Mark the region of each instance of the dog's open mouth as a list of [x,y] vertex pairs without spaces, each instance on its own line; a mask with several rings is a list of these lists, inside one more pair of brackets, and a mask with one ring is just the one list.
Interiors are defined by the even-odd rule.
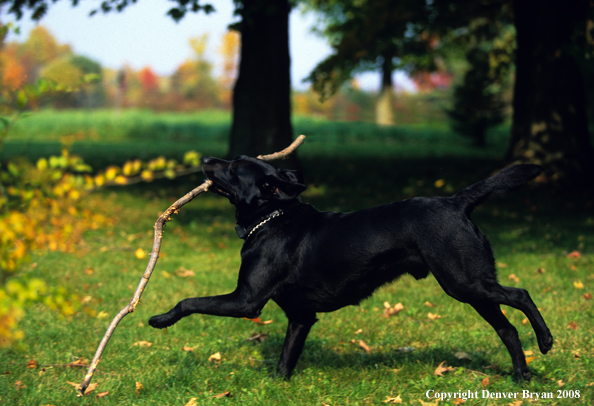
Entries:
[[231,193],[227,191],[227,190],[210,179],[213,183],[209,190],[217,194],[227,198],[230,199],[231,197]]

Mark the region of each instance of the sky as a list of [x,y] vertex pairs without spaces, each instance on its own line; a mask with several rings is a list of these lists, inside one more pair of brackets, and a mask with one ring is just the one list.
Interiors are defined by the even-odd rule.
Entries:
[[[40,23],[47,28],[60,43],[70,44],[74,52],[98,61],[105,67],[118,69],[127,64],[136,70],[149,66],[159,75],[171,75],[180,64],[193,54],[188,39],[209,34],[209,44],[205,56],[217,66],[221,66],[217,49],[229,24],[239,20],[233,14],[234,9],[232,0],[221,0],[213,1],[216,11],[208,15],[202,13],[188,13],[178,24],[165,14],[175,3],[162,0],[143,0],[129,6],[121,13],[113,12],[108,14],[98,13],[89,18],[89,12],[101,4],[97,1],[80,2],[77,7],[72,7],[70,1],[63,0],[50,5],[49,10]],[[297,9],[292,11],[290,18],[290,48],[292,61],[291,74],[293,88],[304,89],[309,86],[301,82],[317,64],[331,54],[331,49],[326,40],[311,32],[317,20],[315,15],[303,13]],[[14,21],[20,28],[22,34],[9,36],[8,40],[24,41],[35,24],[27,14],[20,20],[16,22],[12,16],[2,15],[3,22]],[[380,74],[373,72],[356,77],[363,90],[377,91],[380,84]],[[396,86],[406,86],[404,75],[396,74]]]

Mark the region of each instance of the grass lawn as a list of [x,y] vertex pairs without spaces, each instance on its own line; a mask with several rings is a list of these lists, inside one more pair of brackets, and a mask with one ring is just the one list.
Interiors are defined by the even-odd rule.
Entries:
[[[65,287],[78,295],[80,304],[74,316],[66,318],[39,305],[30,309],[22,325],[26,335],[22,348],[0,348],[0,405],[202,405],[221,404],[254,405],[375,405],[399,396],[406,405],[437,404],[425,394],[477,391],[479,399],[468,399],[465,405],[533,404],[522,392],[552,395],[534,404],[590,405],[594,402],[594,348],[593,303],[582,295],[594,292],[594,214],[582,198],[526,188],[493,198],[476,210],[473,218],[493,243],[501,284],[528,289],[556,339],[552,352],[541,355],[532,329],[521,312],[505,307],[506,315],[518,329],[534,378],[520,386],[513,382],[510,357],[494,331],[469,307],[445,295],[432,276],[418,282],[408,276],[382,288],[358,307],[348,307],[329,314],[319,314],[291,381],[272,378],[283,340],[287,319],[273,302],[264,307],[261,319],[272,323],[259,325],[247,320],[194,315],[163,331],[148,327],[148,317],[165,311],[185,297],[227,293],[235,288],[241,244],[234,231],[233,207],[221,197],[206,193],[187,205],[167,226],[160,260],[136,311],[124,318],[114,333],[92,382],[99,384],[96,390],[79,399],[69,382],[81,383],[87,368],[66,365],[81,358],[89,361],[113,316],[129,302],[148,261],[134,256],[137,248],[151,251],[152,227],[159,213],[202,180],[200,175],[187,178],[104,190],[88,196],[89,205],[100,203],[117,221],[113,228],[89,232],[74,254],[38,252],[22,272]],[[302,198],[322,210],[350,211],[418,195],[447,195],[485,177],[501,165],[502,144],[495,139],[492,149],[478,152],[442,129],[405,127],[390,133],[356,124],[342,125],[304,119],[296,120],[297,131],[312,135],[298,153],[309,188]],[[207,154],[224,155],[224,139],[215,135],[171,142],[156,135],[139,142],[124,134],[120,139],[82,139],[72,147],[94,159],[97,167],[143,152],[176,156],[191,148]],[[6,145],[4,157],[24,148],[31,157],[58,146],[55,139],[42,142],[39,136],[23,136]],[[403,304],[404,310],[389,318],[382,317],[384,302]],[[438,376],[433,373],[443,361],[455,369]],[[516,394],[517,398],[488,399],[488,395]],[[581,258],[567,258],[572,251],[580,251]],[[30,360],[36,360],[36,368],[27,368]],[[219,352],[220,361],[208,359]],[[258,333],[263,340],[249,339]],[[432,320],[427,313],[442,316]],[[443,187],[434,186],[442,178]],[[368,345],[369,353],[358,342]]]

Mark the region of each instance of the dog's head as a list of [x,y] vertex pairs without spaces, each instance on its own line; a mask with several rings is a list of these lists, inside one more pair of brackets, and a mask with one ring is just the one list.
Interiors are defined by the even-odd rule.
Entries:
[[245,156],[241,156],[231,161],[228,161],[216,158],[208,157],[203,158],[202,169],[207,178],[213,182],[210,190],[229,199],[238,209],[254,210],[275,201],[287,201],[295,198],[306,189],[300,171],[278,169],[269,163],[259,159]]

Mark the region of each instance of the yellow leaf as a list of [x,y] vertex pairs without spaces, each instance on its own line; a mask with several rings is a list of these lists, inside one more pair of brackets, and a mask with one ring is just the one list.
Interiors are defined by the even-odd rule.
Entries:
[[396,396],[398,397],[392,397],[386,396],[386,400],[382,401],[384,403],[401,404],[403,401],[400,395]]
[[125,176],[119,175],[114,179],[114,182],[119,185],[125,185],[127,182],[127,178]]
[[107,318],[110,315],[107,312],[103,311],[102,311],[97,314],[96,318],[101,319]]
[[520,281],[518,277],[514,274],[510,274],[508,277],[508,279],[514,281],[515,283],[519,283]]
[[145,252],[142,248],[138,248],[135,252],[135,254],[136,258],[140,259],[144,259],[146,257],[146,253]]
[[186,404],[185,406],[197,406],[196,400],[199,398],[191,398]]
[[182,349],[184,351],[189,352],[194,351],[194,348],[192,347],[187,346],[183,346]]
[[209,362],[219,362],[221,359],[221,355],[218,351],[217,353],[211,355],[208,359]]
[[577,282],[573,282],[574,287],[577,289],[582,289],[584,288],[584,284],[580,281],[575,281]]
[[429,311],[428,315],[427,315],[430,320],[434,320],[439,319],[443,316],[437,315],[439,314],[434,314],[430,312]]
[[371,349],[370,348],[364,341],[360,340],[359,339],[358,344],[367,354],[369,354],[371,353]]
[[139,382],[135,382],[135,389],[137,394],[141,394],[139,393],[144,389],[143,385]]
[[455,369],[455,368],[448,366],[444,366],[445,362],[444,360],[443,362],[439,364],[439,365],[433,373],[434,375],[443,376],[442,374],[450,371],[454,371]]
[[143,348],[147,348],[153,345],[151,344],[153,343],[146,341],[138,341],[133,344],[133,346],[138,346]]
[[218,399],[225,397],[231,397],[230,391],[226,391],[222,393],[214,396],[212,397]]
[[443,179],[438,179],[440,180],[436,180],[434,184],[436,186],[434,187],[440,188],[444,186],[445,184],[445,180]]

